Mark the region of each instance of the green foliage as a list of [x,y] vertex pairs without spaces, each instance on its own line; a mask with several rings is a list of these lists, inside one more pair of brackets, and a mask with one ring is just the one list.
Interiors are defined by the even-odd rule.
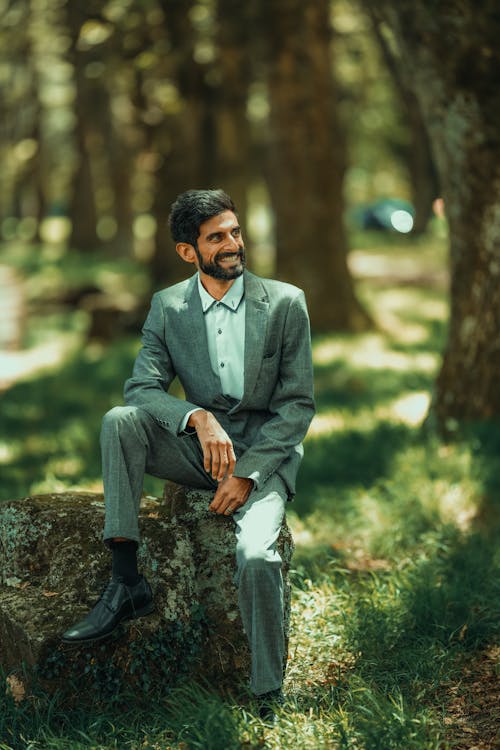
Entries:
[[346,619],[344,632],[349,649],[359,655],[359,667],[363,673],[372,675],[379,683],[387,679],[401,686],[405,680],[431,680],[434,675],[440,676],[435,661],[436,657],[444,648],[458,646],[462,649],[475,649],[493,639],[498,633],[500,590],[499,563],[493,559],[494,551],[480,536],[462,537],[453,533],[449,539],[439,538],[432,557],[424,556],[401,569],[384,576],[373,576],[361,585],[356,595],[356,606]]
[[174,691],[167,701],[167,707],[169,718],[169,724],[177,739],[186,743],[190,750],[218,750],[223,747],[229,750],[239,750],[241,746],[240,735],[242,727],[242,717],[240,712],[211,691],[201,686],[195,686],[187,684]]
[[[110,659],[110,650],[104,645],[78,648],[61,645],[49,655],[33,677],[42,692],[45,681],[56,680],[59,685],[63,679],[66,686],[63,697],[72,696],[91,696],[92,702],[103,702],[108,706],[116,705],[124,706],[133,690],[135,703],[149,701],[153,689],[156,697],[167,694],[182,675],[188,673],[194,661],[200,658],[204,618],[201,612],[194,612],[188,627],[174,621],[146,639],[139,637],[114,650]],[[122,634],[120,630],[113,634],[114,642],[119,642]],[[85,699],[78,697],[79,702],[86,703]]]

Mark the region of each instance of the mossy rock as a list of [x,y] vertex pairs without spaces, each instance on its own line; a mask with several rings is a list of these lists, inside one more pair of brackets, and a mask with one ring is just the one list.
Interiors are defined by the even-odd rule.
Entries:
[[[122,625],[111,637],[99,643],[71,646],[61,643],[60,634],[88,611],[109,579],[110,554],[102,543],[104,502],[102,494],[69,492],[29,497],[0,505],[0,668],[5,672],[39,684],[48,693],[64,690],[68,699],[117,699],[127,686],[147,694],[150,689],[165,691],[184,674],[202,677],[231,688],[246,683],[251,659],[238,611],[236,590],[233,581],[235,562],[233,520],[207,511],[213,494],[167,483],[163,499],[143,499],[140,516],[142,541],[139,550],[139,565],[154,590],[155,612],[150,616]],[[279,539],[285,585],[286,632],[288,636],[290,601],[288,571],[294,543],[285,522]]]

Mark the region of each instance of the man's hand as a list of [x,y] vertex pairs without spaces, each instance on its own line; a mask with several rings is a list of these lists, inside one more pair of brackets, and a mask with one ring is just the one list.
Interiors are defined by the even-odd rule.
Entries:
[[233,476],[220,482],[212,502],[209,507],[209,510],[218,514],[230,515],[243,505],[247,500],[253,487],[253,480],[246,478],[242,478]]
[[211,412],[199,409],[190,415],[187,425],[195,429],[203,451],[204,467],[206,472],[210,474],[214,480],[221,481],[225,478],[231,478],[234,470],[236,459],[231,439]]

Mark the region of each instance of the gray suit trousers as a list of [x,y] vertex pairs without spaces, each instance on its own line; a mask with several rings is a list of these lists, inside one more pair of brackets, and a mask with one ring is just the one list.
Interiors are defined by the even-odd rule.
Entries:
[[[244,628],[249,641],[252,659],[251,689],[257,695],[278,689],[282,684],[284,654],[282,561],[276,546],[284,514],[287,495],[285,485],[277,475],[273,475],[264,485],[252,491],[246,503],[232,517],[235,523],[236,584],[238,588],[238,600]],[[145,473],[195,488],[216,490],[217,484],[204,470],[202,450],[196,435],[175,436],[160,427],[146,411],[137,406],[115,407],[104,416],[101,435],[104,489],[106,505],[104,539],[122,537],[139,541],[138,515]]]

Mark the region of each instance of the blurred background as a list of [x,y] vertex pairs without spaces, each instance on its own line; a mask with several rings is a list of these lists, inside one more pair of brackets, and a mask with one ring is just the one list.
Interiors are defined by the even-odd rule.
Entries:
[[[352,301],[344,290],[337,300],[325,288],[351,286],[339,259],[334,267],[330,257],[346,255],[345,218],[351,229],[371,229],[420,235],[427,229],[439,191],[427,137],[412,96],[385,58],[390,54],[367,14],[351,3],[251,3],[243,8],[233,1],[175,2],[121,0],[117,2],[2,2],[2,99],[0,216],[2,237],[5,242],[37,243],[41,254],[62,260],[74,253],[136,263],[144,272],[152,289],[169,283],[186,273],[172,249],[166,226],[169,206],[177,194],[188,187],[223,185],[237,203],[252,249],[250,261],[257,270],[308,284],[315,330],[354,326]],[[342,284],[324,276],[327,271],[343,272]]]

